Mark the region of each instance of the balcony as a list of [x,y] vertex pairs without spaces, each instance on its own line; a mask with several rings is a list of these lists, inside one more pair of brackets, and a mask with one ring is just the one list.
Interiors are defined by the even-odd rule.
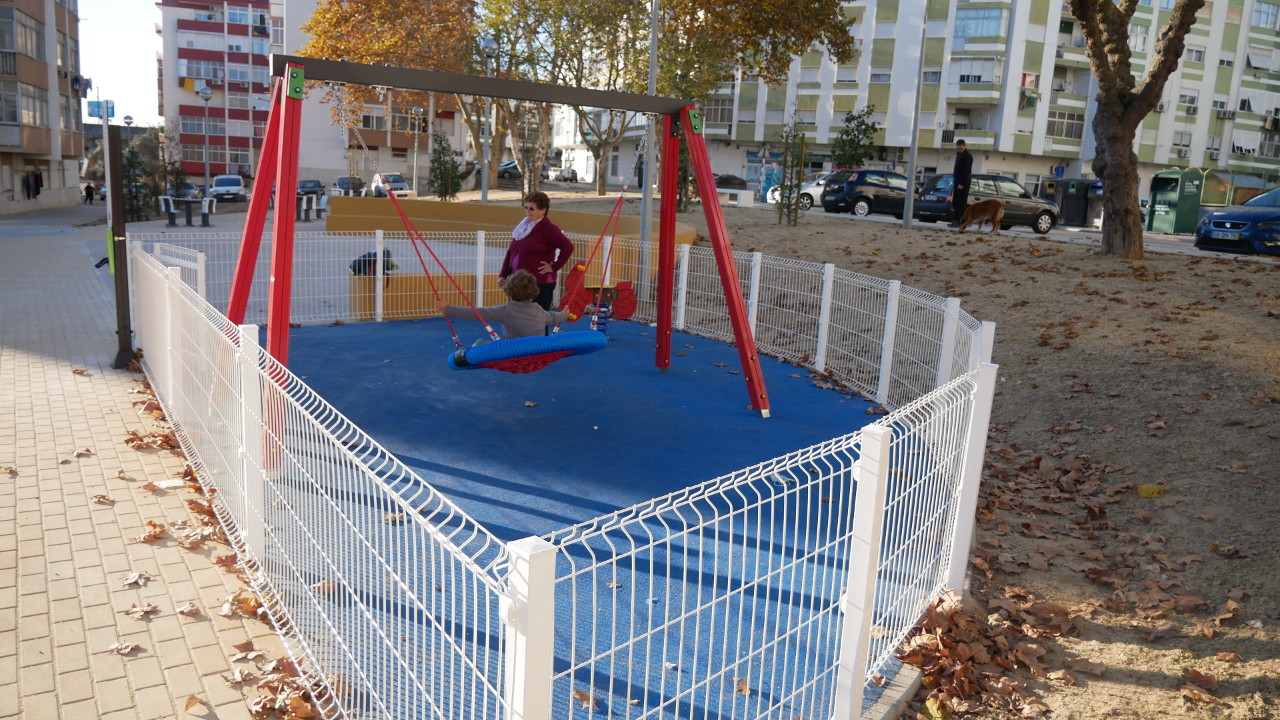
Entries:
[[18,74],[17,69],[18,65],[16,52],[0,52],[0,75],[13,76]]
[[0,147],[13,148],[22,148],[22,126],[15,124],[0,124]]

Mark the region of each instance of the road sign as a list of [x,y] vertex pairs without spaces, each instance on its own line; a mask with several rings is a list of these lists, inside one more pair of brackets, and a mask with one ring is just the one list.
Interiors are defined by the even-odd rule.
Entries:
[[88,114],[90,118],[105,118],[109,119],[114,117],[114,101],[110,100],[104,101],[88,101]]

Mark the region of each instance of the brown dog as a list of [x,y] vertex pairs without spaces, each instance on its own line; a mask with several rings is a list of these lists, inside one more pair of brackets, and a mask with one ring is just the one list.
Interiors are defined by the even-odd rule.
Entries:
[[988,199],[971,204],[967,207],[958,228],[958,232],[963,233],[972,224],[976,221],[979,233],[985,220],[992,224],[991,232],[994,233],[1000,229],[1004,208],[1003,201],[996,199]]

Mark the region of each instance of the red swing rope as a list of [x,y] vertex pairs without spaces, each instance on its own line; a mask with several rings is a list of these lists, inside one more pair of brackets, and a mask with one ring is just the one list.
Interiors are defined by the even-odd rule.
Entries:
[[[460,286],[443,262],[433,250],[428,242],[417,229],[404,211],[393,191],[387,190],[387,196],[392,202],[410,238],[412,246],[427,279],[429,286],[438,302],[443,302],[442,296],[425,264],[425,260],[419,248],[419,242],[428,252],[457,292],[461,295],[478,320],[482,324],[492,340],[500,340],[499,336],[490,324],[481,315],[469,296]],[[447,313],[445,319],[456,346],[462,349],[462,343]],[[484,288],[477,288],[477,294],[482,293]]]

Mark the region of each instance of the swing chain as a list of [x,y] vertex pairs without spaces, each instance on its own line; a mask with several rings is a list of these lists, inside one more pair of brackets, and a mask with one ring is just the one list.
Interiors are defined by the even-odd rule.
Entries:
[[635,172],[643,157],[648,143],[648,123],[646,123],[645,130],[636,146],[636,148],[631,165],[628,172],[623,179],[622,193],[625,195],[627,193],[631,179],[635,176]]

